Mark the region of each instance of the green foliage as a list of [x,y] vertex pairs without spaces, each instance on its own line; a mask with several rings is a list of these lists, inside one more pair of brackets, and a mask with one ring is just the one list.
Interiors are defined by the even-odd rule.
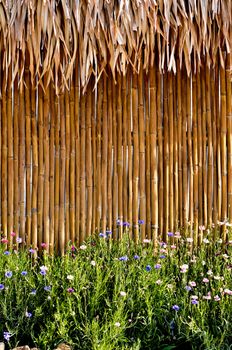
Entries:
[[[70,245],[64,257],[52,257],[47,254],[45,249],[41,257],[37,257],[35,253],[24,250],[6,252],[4,242],[0,248],[0,341],[5,341],[9,348],[22,344],[35,345],[42,349],[52,349],[63,341],[75,349],[102,350],[191,349],[224,350],[229,349],[232,342],[232,317],[231,242],[224,246],[219,242],[214,244],[206,241],[200,249],[193,249],[188,241],[177,236],[168,237],[167,245],[160,243],[156,255],[150,242],[135,245],[126,234],[121,242],[114,242],[108,238],[93,237],[78,249]],[[4,332],[12,333],[8,341],[3,338]],[[6,272],[12,272],[12,276],[6,276]]]

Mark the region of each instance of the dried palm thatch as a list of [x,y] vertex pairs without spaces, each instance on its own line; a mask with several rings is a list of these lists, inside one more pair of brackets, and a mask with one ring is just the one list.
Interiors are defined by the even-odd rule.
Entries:
[[87,86],[90,77],[93,73],[97,82],[104,69],[109,65],[114,77],[116,72],[126,73],[128,67],[132,66],[134,71],[138,72],[141,66],[147,70],[157,60],[160,72],[167,70],[177,72],[177,58],[180,66],[185,66],[188,72],[195,71],[200,65],[203,56],[209,68],[214,65],[219,53],[221,66],[225,65],[223,51],[230,52],[232,48],[232,40],[230,34],[232,22],[232,0],[226,0],[94,0],[0,0],[0,48],[3,53],[3,68],[7,75],[12,63],[13,69],[12,81],[19,72],[22,81],[26,56],[29,55],[29,68],[33,82],[36,75],[39,77],[38,81],[41,85],[45,72],[47,85],[51,79],[57,88],[63,86],[68,87],[67,81],[72,76],[75,62],[78,58],[82,86]]

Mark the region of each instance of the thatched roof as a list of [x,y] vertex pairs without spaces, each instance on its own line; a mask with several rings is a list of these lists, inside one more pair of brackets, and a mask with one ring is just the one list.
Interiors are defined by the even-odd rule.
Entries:
[[224,52],[229,53],[232,48],[232,0],[104,0],[0,0],[0,25],[1,47],[4,65],[3,69],[7,72],[12,63],[13,79],[18,71],[22,78],[25,67],[25,57],[29,54],[28,65],[33,78],[37,73],[40,80],[47,73],[48,80],[52,79],[57,86],[66,81],[72,76],[74,66],[78,62],[80,70],[81,84],[86,85],[92,73],[98,78],[108,65],[113,73],[120,70],[124,75],[130,65],[136,72],[142,66],[147,69],[157,61],[160,71],[169,70],[176,71],[178,65],[186,67],[188,74],[192,70],[196,70],[203,58],[209,66],[214,65],[219,55],[221,65],[224,65]]

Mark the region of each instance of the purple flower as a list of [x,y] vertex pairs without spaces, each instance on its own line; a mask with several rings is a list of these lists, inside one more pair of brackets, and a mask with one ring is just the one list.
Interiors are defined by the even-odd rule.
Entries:
[[172,310],[179,311],[180,307],[177,305],[173,305],[172,308]]
[[4,284],[0,284],[0,290],[4,290],[5,287]]
[[123,257],[119,257],[118,260],[121,261],[128,261],[128,256],[121,256]]
[[21,237],[17,237],[16,240],[17,243],[22,243],[22,238]]
[[195,305],[199,304],[198,303],[198,300],[194,299],[190,301],[192,302],[191,303]]
[[149,265],[147,265],[145,269],[147,270],[145,271],[149,271],[147,272],[151,271],[151,266]]
[[26,276],[27,275],[27,271],[22,271],[21,274],[22,276]]
[[4,254],[5,255],[9,256],[11,253],[9,251],[5,251]]
[[45,286],[44,289],[46,291],[51,291],[51,286]]
[[161,260],[162,259],[166,258],[166,256],[164,255],[160,255]]
[[29,294],[36,295],[36,289],[32,289],[31,293]]
[[74,289],[73,288],[69,288],[66,290],[70,293],[73,293],[74,291]]
[[9,341],[11,336],[12,336],[10,332],[3,332],[3,336],[6,341]]
[[30,247],[29,252],[32,254],[36,253],[35,252],[35,250],[31,248]]
[[108,230],[106,230],[106,235],[108,236],[112,234],[112,231]]
[[123,226],[128,227],[130,226],[130,223],[128,222],[123,222]]
[[31,318],[32,317],[32,313],[30,312],[26,312],[25,315],[27,318]]
[[40,270],[40,274],[44,276],[46,275],[46,271],[44,270]]
[[140,220],[142,219],[138,220],[138,224],[140,225],[144,224],[144,220]]
[[140,258],[137,254],[135,256],[134,254],[134,259],[137,260],[141,259]]
[[40,269],[40,274],[44,276],[46,275],[48,268],[45,266],[41,266]]
[[106,238],[106,235],[104,233],[100,233],[99,236],[101,238]]
[[174,236],[174,233],[173,232],[169,232],[166,234],[170,237]]
[[155,269],[160,269],[161,268],[161,264],[157,264],[153,267],[155,267]]
[[117,219],[116,222],[117,225],[122,226],[122,221],[119,219]]
[[185,288],[187,291],[191,291],[193,289],[191,287],[187,285]]
[[12,273],[11,271],[7,271],[5,274],[5,277],[10,278],[11,278],[13,274]]

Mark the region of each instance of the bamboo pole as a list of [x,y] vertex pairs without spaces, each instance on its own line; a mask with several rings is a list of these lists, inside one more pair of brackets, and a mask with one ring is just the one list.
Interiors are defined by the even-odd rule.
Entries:
[[197,87],[196,74],[192,74],[192,117],[193,139],[193,204],[194,226],[194,246],[197,246],[198,242],[198,205],[199,207],[198,198],[198,175],[199,177],[198,169],[198,136],[197,131],[198,133],[197,122]]
[[59,213],[60,207],[59,209],[60,198],[59,200],[60,194],[60,114],[59,101],[59,97],[56,93],[55,100],[55,152],[55,190],[54,188],[55,193],[54,206],[55,206],[54,221],[54,240],[55,250],[57,254],[59,247]]
[[86,94],[82,94],[82,92],[81,91],[82,96],[81,100],[80,119],[80,141],[81,145],[80,150],[80,225],[81,223],[80,232],[80,243],[84,242],[85,237],[86,213]]
[[6,103],[7,105],[6,92],[6,88],[5,90],[6,82],[6,76],[2,69],[2,99],[1,103],[2,125],[2,150],[1,167],[2,171],[1,178],[1,203],[2,225],[2,231],[5,237],[7,237],[7,204],[8,206],[7,199],[7,146],[7,135],[8,137],[7,128],[7,114],[6,107],[7,109]]
[[163,140],[164,157],[163,161],[164,167],[164,218],[163,241],[164,239],[165,241],[169,226],[169,186],[170,188],[169,177],[170,169],[169,162],[170,156],[169,151],[169,126],[168,105],[168,78],[166,74],[163,77],[163,106],[164,104],[163,111],[163,128],[164,142]]
[[216,122],[217,134],[217,187],[218,199],[217,203],[218,209],[218,219],[221,220],[222,206],[222,178],[221,157],[221,120],[220,101],[221,95],[219,91],[220,81],[220,76],[219,61],[215,68],[215,87],[217,92],[216,97],[216,118],[217,124]]
[[[44,158],[44,194],[43,201],[44,199],[43,210],[44,234],[44,238],[43,240],[46,245],[49,246],[50,221],[49,218],[49,200],[50,202],[49,193],[49,110],[50,92],[48,87],[45,87],[45,89],[43,103],[44,131],[43,136]],[[45,86],[47,85],[47,75],[45,75]]]
[[132,226],[133,220],[132,216],[133,208],[133,203],[132,205],[133,195],[132,187],[133,182],[132,177],[132,165],[133,167],[132,158],[132,132],[131,128],[132,120],[131,121],[132,115],[132,104],[131,106],[132,88],[131,71],[129,68],[127,81],[128,83],[127,90],[128,88],[127,105],[127,130],[128,150],[128,220],[130,224],[129,231],[130,238],[132,238],[133,224]]
[[[96,114],[96,88],[93,92],[92,101],[92,106],[91,121],[92,125],[91,127],[92,133],[91,138],[92,136],[92,157],[93,185],[93,192],[92,199],[93,197],[92,214],[92,228],[93,234],[96,230],[96,213],[97,193],[97,164],[96,143]],[[110,181],[111,179],[111,173],[110,175]]]
[[28,57],[28,53],[26,53],[25,79],[25,123],[26,131],[25,129],[26,134],[25,143],[25,155],[26,177],[26,225],[25,230],[26,228],[27,242],[27,246],[30,246],[31,242],[31,187],[31,150],[31,99],[30,78]]
[[172,233],[173,232],[174,224],[174,175],[173,171],[174,153],[174,123],[173,118],[174,120],[173,109],[173,77],[172,73],[168,73],[168,115],[169,145],[169,200],[168,198],[169,204],[169,229]]
[[32,88],[31,91],[31,131],[32,153],[32,184],[31,205],[31,209],[32,223],[31,228],[32,242],[33,248],[37,247],[38,243],[38,232],[37,227],[38,223],[37,218],[37,212],[38,208],[37,204],[38,192],[38,135],[37,126],[36,113],[37,115],[36,108],[36,96],[38,91],[37,87],[36,90]]
[[122,122],[123,128],[122,126],[123,140],[123,219],[126,223],[128,220],[128,194],[127,189],[128,191],[127,172],[127,120],[128,119],[127,114],[127,91],[126,76],[123,76],[122,81]]
[[183,72],[182,85],[182,102],[181,100],[182,106],[182,148],[183,180],[183,224],[185,229],[187,228],[188,220],[188,187],[187,170],[188,172],[187,165],[187,142],[186,137],[187,117],[187,111],[186,109],[187,101],[185,92],[187,88],[187,76],[186,72],[187,71]]
[[102,203],[102,230],[105,234],[106,231],[107,223],[107,162],[108,134],[108,128],[107,107],[107,88],[108,84],[107,83],[106,74],[104,74],[103,77],[103,93],[102,126],[102,176],[101,181]]
[[75,100],[74,85],[74,79],[71,79],[70,98],[70,153],[70,206],[70,238],[72,243],[74,243],[75,239],[75,155],[76,152],[75,147],[75,108],[74,104]]
[[118,210],[117,212],[118,206],[118,200],[117,191],[118,193],[117,186],[117,128],[116,107],[116,102],[117,104],[116,97],[116,86],[112,78],[112,95],[113,115],[113,200],[112,204],[113,222],[113,239],[117,239],[117,222]]
[[138,193],[139,171],[139,147],[138,124],[138,84],[137,75],[134,71],[132,77],[132,105],[133,127],[133,180],[132,181],[133,199],[132,207],[133,211],[133,226],[134,230],[133,230],[135,242],[138,243],[139,238],[138,221]]
[[163,218],[164,214],[164,186],[163,165],[163,124],[161,108],[161,76],[157,69],[157,91],[156,102],[157,108],[158,130],[158,206],[159,210],[158,211],[158,215],[159,239],[162,239],[163,230],[164,226]]
[[51,83],[50,85],[50,131],[49,164],[50,168],[49,169],[49,206],[50,226],[50,230],[49,235],[50,233],[49,241],[50,245],[49,247],[49,251],[52,255],[54,253],[55,233],[54,222],[55,224],[55,91]]
[[212,214],[213,192],[213,160],[212,129],[212,124],[211,99],[210,78],[210,71],[208,67],[206,67],[206,112],[207,124],[208,148],[208,152],[207,156],[208,160],[208,164],[207,181],[208,179],[207,188],[207,221],[209,226],[211,227],[212,223]]
[[[14,218],[14,230],[16,234],[19,234],[19,94],[17,77],[16,76],[14,83],[14,126],[13,135],[13,139],[14,167]],[[0,148],[2,143],[3,142],[0,142]],[[0,175],[1,173],[1,167],[0,169]]]
[[176,79],[177,81],[176,75],[173,75],[173,106],[174,130],[173,134],[174,154],[173,153],[174,161],[174,211],[174,228],[176,231],[179,227],[179,188],[178,169],[179,165],[178,160],[178,124],[177,103],[177,98]]
[[181,85],[182,73],[180,70],[179,66],[179,62],[177,62],[177,87],[176,85],[177,93],[177,97],[178,117],[178,147],[178,177],[179,193],[178,197],[179,207],[179,226],[183,228],[183,221],[184,223],[183,216],[183,182],[182,151],[182,92]]
[[[202,169],[203,162],[202,143],[203,145],[202,138],[202,119],[201,104],[202,106],[201,97],[201,85],[200,72],[197,72],[196,78],[197,88],[197,132],[198,144],[198,192],[199,210],[198,219],[199,225],[203,226],[203,173],[203,167]],[[198,240],[198,243],[200,243],[200,240]]]
[[20,87],[19,102],[20,109],[19,120],[19,172],[19,195],[20,217],[20,229],[19,233],[21,238],[24,243],[25,239],[25,186],[24,182],[25,168],[25,115],[24,94],[24,88],[23,83]]
[[38,169],[39,174],[38,185],[38,244],[40,248],[43,238],[43,203],[44,203],[43,199],[44,191],[43,192],[44,186],[44,168],[43,155],[44,151],[43,146],[43,139],[44,135],[43,128],[44,130],[43,124],[44,126],[43,115],[43,99],[42,90],[41,86],[39,86],[38,93],[38,124],[39,146],[38,152],[39,156]]
[[231,71],[232,67],[230,66],[232,62],[230,62],[232,55],[228,54],[227,53],[226,62],[226,104],[227,126],[227,136],[228,164],[228,214],[228,218],[231,224],[232,220],[232,104],[231,83]]
[[10,234],[13,230],[13,212],[14,208],[13,195],[13,183],[14,179],[13,166],[13,127],[12,104],[12,65],[11,67],[10,65],[9,70],[7,89],[7,134],[8,147],[7,164],[7,183],[8,191],[7,195],[8,205],[8,238],[10,241],[10,245],[12,248],[13,238]]
[[158,161],[157,156],[157,104],[159,105],[160,101],[156,101],[156,71],[155,66],[149,70],[150,86],[149,90],[150,98],[150,114],[149,118],[150,126],[149,124],[150,138],[150,151],[149,149],[150,157],[150,167],[151,175],[150,173],[151,181],[151,214],[152,236],[155,247],[156,247],[158,231],[158,214],[159,210],[158,203],[158,178],[157,167]]
[[69,96],[69,92],[66,88],[65,91],[65,150],[66,148],[65,155],[65,243],[66,245],[69,241],[70,237],[70,216],[69,218],[70,210],[70,113]]
[[141,233],[141,239],[144,240],[145,238],[146,230],[146,203],[145,180],[145,141],[144,136],[145,132],[144,117],[144,108],[143,97],[144,93],[143,84],[143,71],[141,67],[140,69],[138,79],[138,102],[139,124],[139,191],[140,213],[140,220],[143,220],[144,222],[140,229]]
[[[222,184],[222,202],[221,217],[224,222],[227,218],[227,156],[226,152],[227,130],[227,125],[226,114],[227,110],[226,93],[226,82],[225,69],[221,67],[220,68],[220,77],[221,111],[221,162]],[[226,231],[225,226],[224,224],[222,235],[223,242],[225,243],[226,237]]]
[[[154,115],[151,117],[150,115],[149,106],[149,79],[150,69],[148,73],[148,74],[145,75],[144,87],[145,107],[145,122],[146,126],[145,133],[145,160],[146,168],[145,173],[145,177],[146,205],[146,234],[148,239],[152,239],[151,226],[152,225],[151,218],[151,209],[152,205],[151,198],[151,189],[155,188],[152,186],[151,181],[151,157],[152,159],[151,150],[151,138],[152,138],[150,130],[150,117],[152,118],[152,122],[154,117]],[[155,72],[153,67],[153,69],[153,76]],[[152,226],[152,228],[152,233],[154,230]],[[156,153],[156,148],[155,151]]]
[[189,178],[188,180],[189,184],[189,201],[188,199],[189,205],[188,203],[189,213],[188,218],[189,226],[191,234],[191,238],[193,238],[192,235],[193,215],[194,209],[193,202],[194,204],[193,197],[193,165],[192,144],[192,132],[191,111],[191,89],[192,91],[191,77],[187,77],[187,103],[186,108],[187,108],[186,112],[187,116],[187,147],[188,145],[187,153],[188,163],[187,161],[188,166]]
[[101,165],[102,161],[101,146],[102,124],[101,117],[102,119],[102,114],[103,92],[103,80],[102,77],[99,81],[98,85],[97,104],[97,123],[96,128],[97,138],[96,143],[97,141],[97,175],[96,184],[97,188],[96,189],[97,193],[96,194],[96,227],[98,233],[100,231],[101,209],[102,211],[101,200],[102,200],[101,195]]
[[207,221],[208,216],[207,215],[207,162],[206,151],[207,153],[206,146],[207,142],[206,137],[207,137],[206,132],[206,95],[205,76],[203,68],[201,71],[201,84],[202,104],[202,128],[203,148],[203,161],[202,159],[203,165],[203,221],[206,226],[207,226],[208,222]]
[[59,199],[59,250],[62,256],[63,254],[64,256],[65,248],[65,206],[64,208],[65,202],[65,164],[65,155],[66,151],[65,144],[65,121],[64,100],[64,94],[65,93],[61,92],[59,100],[60,104],[60,159],[60,175],[59,192],[60,190]]
[[112,75],[108,80],[107,91],[107,95],[108,109],[107,107],[108,113],[108,148],[107,153],[108,153],[107,174],[107,197],[108,217],[108,230],[112,230],[112,222],[113,224],[112,217],[112,174],[113,160],[112,151],[113,147],[112,142]]
[[[121,91],[122,87],[121,77],[118,73],[117,78],[117,86],[116,84],[117,90],[116,88],[117,94],[117,107],[116,111],[117,125],[117,163],[118,185],[118,218],[122,223],[123,219],[123,162],[122,141],[122,108],[121,110],[122,102],[122,95]],[[122,231],[123,227],[121,224],[119,227],[119,239],[123,238],[122,237]]]
[[75,140],[76,160],[76,168],[75,166],[76,174],[76,181],[75,185],[76,191],[76,203],[75,218],[76,226],[75,224],[76,232],[76,236],[77,244],[79,244],[80,226],[80,121],[79,123],[80,115],[80,110],[79,112],[80,106],[80,97],[79,99],[80,82],[78,72],[78,62],[75,67],[74,73],[74,77],[75,81],[74,80],[75,88],[74,86],[75,102]]
[[213,222],[214,226],[217,223],[218,219],[217,197],[217,145],[217,130],[216,126],[217,120],[216,109],[216,105],[215,84],[215,69],[213,69],[210,80],[211,88],[211,103],[212,123],[212,134],[213,154]]
[[92,149],[91,144],[92,146],[91,135],[91,124],[92,102],[92,85],[90,81],[87,91],[86,115],[86,176],[87,198],[87,212],[86,233],[86,237],[90,236],[92,232],[92,178]]

